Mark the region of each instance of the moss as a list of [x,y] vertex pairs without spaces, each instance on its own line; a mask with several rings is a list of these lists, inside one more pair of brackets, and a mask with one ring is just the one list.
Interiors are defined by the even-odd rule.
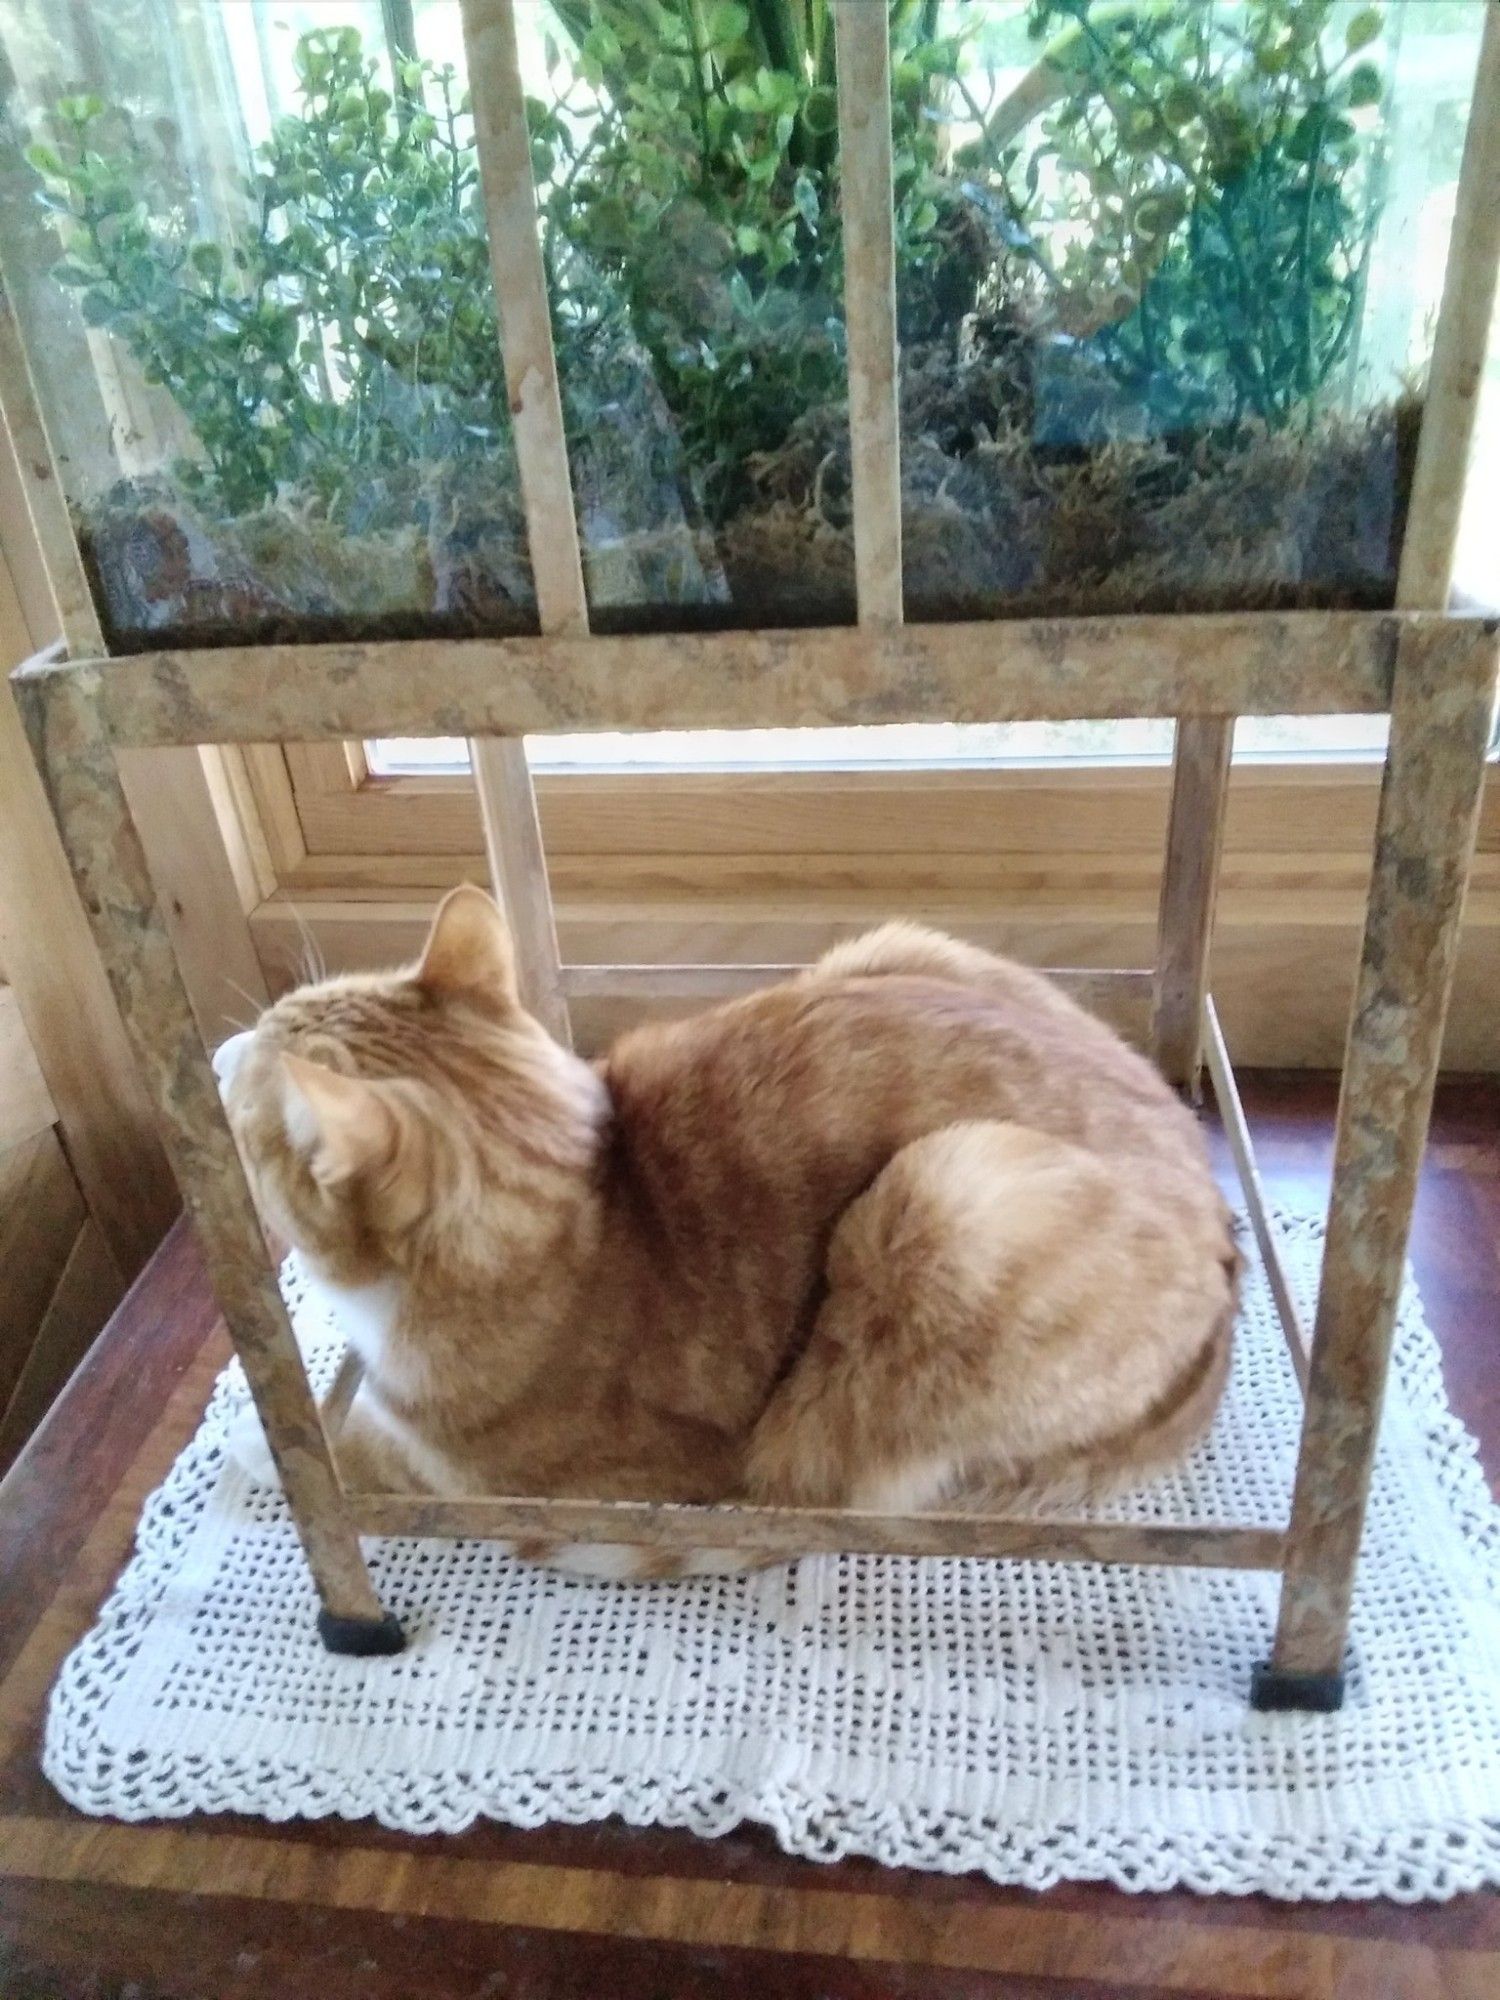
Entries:
[[[903,565],[908,617],[926,620],[1158,610],[1373,606],[1391,602],[1422,405],[1414,394],[1360,414],[1327,413],[1278,432],[1254,421],[1183,435],[1127,436],[1128,410],[1090,408],[1084,441],[1050,434],[1043,389],[1024,355],[1010,352],[952,363],[928,353],[909,357],[902,389]],[[727,527],[723,541],[742,621],[788,623],[787,608],[814,596],[853,592],[848,436],[840,411],[812,418],[756,469],[760,503]]]
[[[1359,414],[1328,413],[1276,432],[1253,420],[1191,434],[1149,436],[1087,376],[1048,380],[1032,346],[990,330],[983,352],[920,350],[908,357],[902,387],[904,576],[908,615],[915,620],[1254,608],[1382,606],[1391,602],[1421,410],[1415,395]],[[466,462],[412,467],[370,485],[350,531],[291,504],[215,523],[162,481],[119,485],[80,524],[114,645],[243,643],[271,639],[513,634],[537,629],[522,507],[510,478]],[[597,630],[817,624],[852,620],[855,600],[848,434],[840,407],[805,415],[780,449],[752,461],[748,505],[713,531],[658,471],[633,476],[616,443],[583,455],[579,499],[587,586]],[[644,523],[631,504],[647,493]]]
[[406,469],[395,492],[386,481],[363,497],[368,524],[353,532],[293,503],[214,520],[165,480],[122,482],[78,519],[79,534],[109,641],[119,651],[164,643],[208,645],[424,635],[502,635],[535,631],[536,615],[523,515],[513,491],[469,465],[440,464]]

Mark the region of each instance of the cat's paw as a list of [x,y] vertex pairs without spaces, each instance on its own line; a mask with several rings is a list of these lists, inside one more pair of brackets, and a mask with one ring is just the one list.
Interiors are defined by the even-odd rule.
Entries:
[[257,1487],[276,1487],[280,1482],[254,1403],[248,1401],[232,1420],[226,1438],[226,1450],[230,1461]]

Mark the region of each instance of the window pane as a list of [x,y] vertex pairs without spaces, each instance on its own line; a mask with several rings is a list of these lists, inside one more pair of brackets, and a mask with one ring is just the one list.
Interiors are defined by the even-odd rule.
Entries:
[[596,630],[821,623],[853,620],[835,53],[830,9],[823,4],[565,6],[525,0],[518,13],[554,331],[592,621]]
[[[916,725],[838,729],[665,732],[530,737],[527,747],[534,770],[773,769],[977,765],[1035,762],[1147,762],[1170,757],[1173,731],[1170,722],[1140,718],[1132,721],[982,725]],[[1263,758],[1369,756],[1383,751],[1387,726],[1384,716],[1241,718],[1236,729],[1235,756]],[[463,772],[468,767],[465,746],[459,738],[389,740],[368,746],[370,769],[377,776]]]
[[[829,729],[607,733],[529,737],[527,743],[533,769],[544,771],[588,769],[779,769],[971,764],[1068,759],[1144,759],[1171,754],[1171,723],[1143,720],[1134,722],[1030,723],[991,725],[907,725]],[[467,769],[466,749],[460,739],[387,741],[369,746],[370,766],[377,776]]]

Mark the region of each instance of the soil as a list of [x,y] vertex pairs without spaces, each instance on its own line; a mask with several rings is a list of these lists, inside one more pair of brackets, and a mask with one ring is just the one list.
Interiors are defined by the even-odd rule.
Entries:
[[[922,621],[1141,611],[1378,607],[1391,603],[1421,412],[1416,394],[1356,413],[1329,412],[1280,432],[1249,420],[1181,433],[1150,430],[1138,406],[1081,363],[1067,342],[998,342],[982,353],[939,344],[906,352],[901,391],[906,615]],[[291,504],[217,521],[166,480],[122,482],[79,520],[110,643],[118,648],[436,635],[505,636],[537,630],[520,497],[510,470],[466,461],[405,468],[378,482],[345,527]],[[796,625],[852,621],[854,585],[848,434],[843,408],[810,412],[777,450],[754,463],[751,505],[714,529],[697,513],[660,400],[647,392],[604,414],[574,457],[589,598],[596,631]]]
[[[1392,602],[1423,404],[1415,393],[1359,413],[1327,412],[1299,427],[1274,432],[1252,420],[1184,433],[1140,434],[1139,411],[1109,406],[1106,383],[1038,378],[1019,390],[1014,360],[974,361],[955,367],[947,354],[917,351],[905,355],[902,386],[903,574],[907,617],[914,621],[1161,611],[1384,607]],[[789,601],[807,622],[849,615],[854,591],[848,432],[840,413],[807,419],[783,448],[756,468],[764,504],[737,517],[722,533],[723,559],[736,609],[745,623],[784,623]]]

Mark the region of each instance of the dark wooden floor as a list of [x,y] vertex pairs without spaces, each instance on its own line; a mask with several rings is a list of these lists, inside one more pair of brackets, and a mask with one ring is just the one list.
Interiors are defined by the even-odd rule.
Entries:
[[[710,1842],[616,1825],[528,1832],[488,1826],[454,1838],[413,1841],[361,1824],[272,1825],[224,1817],[140,1828],[88,1821],[63,1805],[37,1773],[37,1723],[52,1674],[126,1556],[138,1507],[191,1429],[226,1349],[193,1245],[180,1230],[161,1251],[0,1496],[0,2000],[346,2000],[697,2000],[999,2000],[1193,2000],[1495,2000],[1500,1993],[1500,1899],[1468,1895],[1443,1906],[1305,1905],[1066,1887],[1041,1895],[851,1862],[828,1867],[788,1859],[756,1830]],[[1500,1082],[1445,1086],[1423,1182],[1413,1252],[1457,1407],[1481,1437],[1491,1483],[1500,1477]],[[1325,1192],[1333,1093],[1318,1080],[1256,1077],[1247,1095],[1272,1194],[1317,1203]]]

